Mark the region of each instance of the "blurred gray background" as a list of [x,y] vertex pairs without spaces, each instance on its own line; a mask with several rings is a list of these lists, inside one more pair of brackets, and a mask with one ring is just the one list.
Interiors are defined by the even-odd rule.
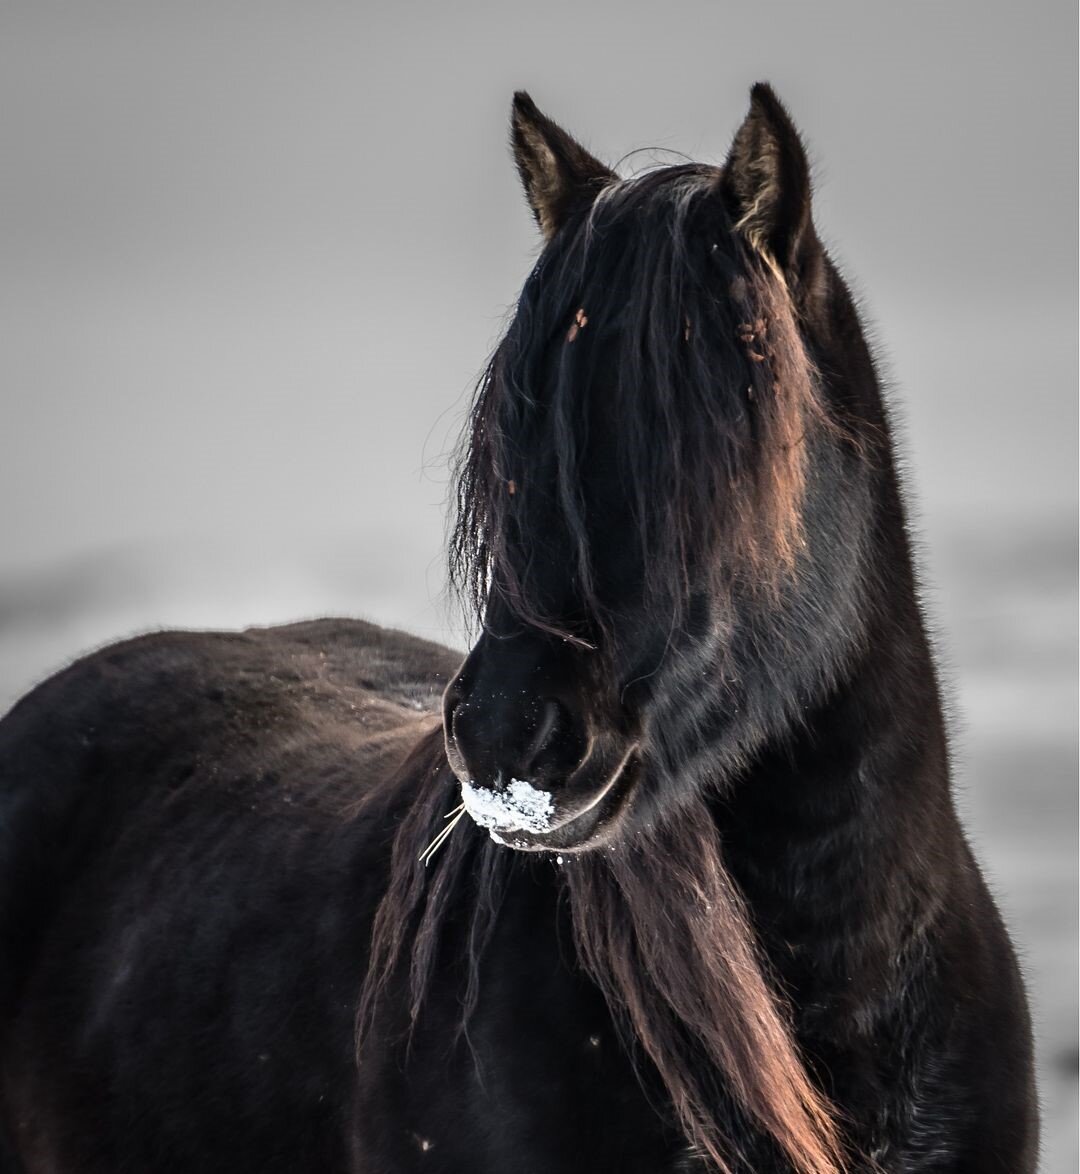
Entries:
[[328,613],[358,614],[461,645],[463,634],[441,603],[445,460],[475,379],[538,248],[505,147],[509,94],[520,86],[609,162],[635,147],[665,148],[720,162],[755,79],[771,80],[803,129],[817,164],[819,228],[863,301],[894,396],[930,610],[953,703],[958,784],[973,836],[1025,959],[1039,1035],[1047,1174],[1076,1170],[1076,15],[1073,3],[636,3],[393,3],[68,2],[0,0],[0,323],[0,708],[77,653],[116,637],[158,626],[240,626]]

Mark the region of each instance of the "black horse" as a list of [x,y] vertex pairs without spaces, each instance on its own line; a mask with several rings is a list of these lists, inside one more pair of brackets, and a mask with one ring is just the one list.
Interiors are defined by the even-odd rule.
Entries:
[[515,156],[546,245],[478,391],[460,461],[450,570],[482,620],[482,635],[461,667],[451,651],[354,621],[324,621],[240,634],[159,634],[112,646],[72,666],[27,696],[0,725],[0,1038],[5,1172],[441,1172],[445,1174],[655,1174],[671,1172],[1032,1172],[1038,1132],[1026,1001],[1010,943],[955,816],[938,685],[920,608],[881,393],[851,297],[814,233],[806,156],[786,113],[768,87],[758,85],[725,166],[667,166],[622,181],[518,94],[511,121]]

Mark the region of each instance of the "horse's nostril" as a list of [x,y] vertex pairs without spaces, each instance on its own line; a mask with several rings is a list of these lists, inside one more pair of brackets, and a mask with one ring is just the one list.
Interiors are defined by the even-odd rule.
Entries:
[[462,780],[497,791],[516,778],[541,787],[557,786],[571,775],[587,751],[582,716],[569,698],[565,701],[549,692],[524,688],[491,688],[487,681],[466,681],[463,687],[457,679],[449,684],[443,698],[443,721],[447,754],[451,767]]
[[455,700],[447,706],[444,713],[444,729],[447,735],[456,742],[460,741],[459,723],[464,707],[460,700]]
[[444,728],[448,734],[452,733],[454,719],[464,697],[457,677],[448,686],[443,695],[442,708]]
[[535,730],[522,756],[522,768],[530,768],[564,722],[560,703],[552,699],[546,699],[543,704]]

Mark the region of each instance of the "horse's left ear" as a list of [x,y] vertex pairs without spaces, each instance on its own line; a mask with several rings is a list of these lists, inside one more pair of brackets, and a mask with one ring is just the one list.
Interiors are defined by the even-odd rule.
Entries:
[[722,173],[721,186],[739,231],[794,284],[798,283],[807,254],[819,249],[811,218],[811,186],[809,165],[801,139],[786,110],[769,85],[760,82],[751,89],[751,108],[736,135]]
[[593,199],[602,187],[617,178],[612,171],[596,159],[559,126],[540,112],[528,94],[520,91],[514,95],[511,120],[512,145],[517,166],[530,205],[546,241],[552,238],[575,206]]

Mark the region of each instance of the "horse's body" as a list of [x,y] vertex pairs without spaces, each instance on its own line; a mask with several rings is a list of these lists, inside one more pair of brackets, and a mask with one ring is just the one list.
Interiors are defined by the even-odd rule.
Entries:
[[[515,108],[515,149],[530,201],[549,244],[480,393],[463,468],[453,564],[482,604],[486,630],[462,667],[451,651],[356,622],[327,621],[235,635],[157,634],[98,652],[39,687],[0,724],[0,1051],[6,1172],[303,1171],[349,1174],[675,1174],[680,1171],[935,1174],[1034,1171],[1036,1130],[1027,1008],[1011,946],[954,814],[938,687],[919,609],[881,399],[855,310],[813,233],[802,149],[773,96],[760,88],[725,170],[683,166],[623,184],[521,98]],[[423,863],[417,858],[454,816],[459,796],[470,814]]]
[[[5,899],[5,965],[4,1106],[8,1140],[22,1159],[0,1169],[113,1174],[119,1171],[386,1172],[418,1169],[534,1174],[589,1170],[653,1173],[681,1169],[686,1143],[651,1111],[617,1042],[603,1001],[557,950],[553,864],[518,878],[469,1033],[472,1049],[442,1046],[456,1035],[461,991],[453,980],[435,985],[430,1053],[420,1037],[405,1072],[396,1047],[379,1054],[358,1079],[354,1055],[355,1001],[367,962],[372,916],[389,868],[389,846],[409,793],[385,785],[408,756],[425,769],[442,753],[434,712],[461,656],[437,646],[355,621],[319,621],[237,634],[164,633],[113,646],[71,667],[26,698],[0,726],[8,862],[15,878]],[[390,792],[374,804],[363,800],[379,784]]]
[[349,1170],[346,1121],[352,1108],[354,1003],[387,854],[386,825],[351,817],[366,791],[388,776],[432,725],[431,712],[459,658],[444,650],[356,622],[321,622],[242,635],[162,634],[111,647],[55,677],[22,702],[2,724],[6,858],[4,1079],[6,1126],[27,1170]]

